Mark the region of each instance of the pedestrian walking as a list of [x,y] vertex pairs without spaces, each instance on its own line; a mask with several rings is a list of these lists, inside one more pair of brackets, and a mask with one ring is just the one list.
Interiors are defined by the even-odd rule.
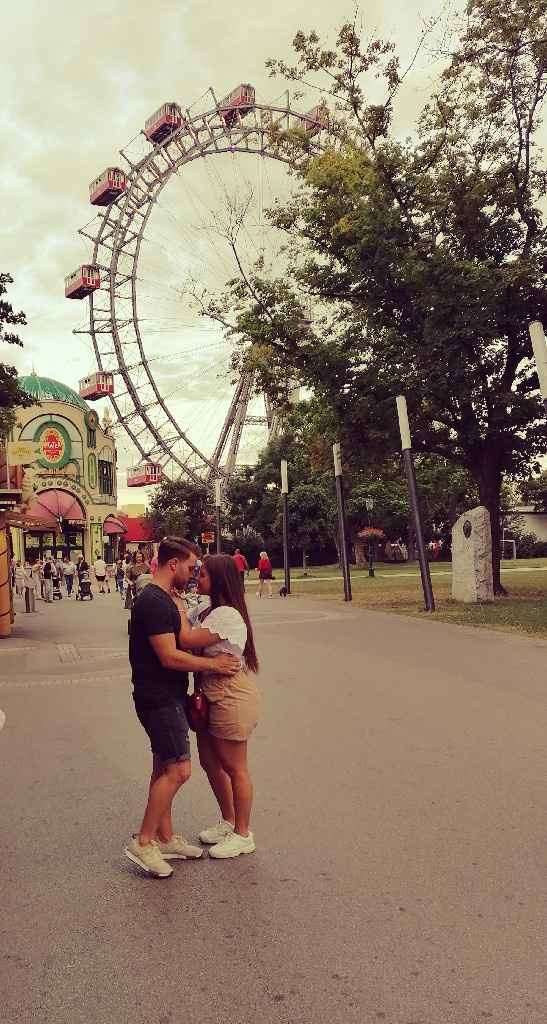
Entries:
[[261,551],[258,564],[259,583],[258,596],[261,598],[263,594],[264,583],[267,585],[268,592],[268,596],[272,598],[272,586],[273,572],[271,562],[266,551]]
[[63,563],[63,570],[65,585],[66,585],[67,595],[70,598],[72,594],[74,583],[74,579],[76,571],[76,566],[70,556],[65,556]]
[[182,602],[177,602],[183,623],[179,638],[180,645],[191,650],[201,649],[206,658],[231,653],[238,659],[239,671],[233,676],[221,676],[210,666],[200,674],[198,683],[209,705],[209,715],[206,729],[197,732],[200,762],[207,775],[221,812],[220,823],[200,833],[200,841],[211,846],[210,856],[221,860],[255,852],[254,836],[249,827],[253,796],[253,787],[247,763],[247,742],[258,721],[259,693],[253,675],[259,670],[252,629],[239,572],[232,557],[225,555],[211,555],[204,559],[199,582],[199,592],[210,597],[210,607],[200,613],[198,609],[188,617],[184,614]]
[[43,566],[42,575],[44,583],[43,592],[44,600],[48,603],[52,603],[53,599],[53,581],[54,571],[52,559],[48,556]]
[[30,562],[26,561],[24,567],[24,582],[25,608],[26,612],[36,612],[35,600],[36,594],[36,589],[38,582],[38,572],[35,566],[32,566]]
[[24,567],[20,560],[17,560],[14,568],[14,578],[15,588],[17,596],[22,597],[24,596],[25,580],[25,572]]
[[233,559],[239,572],[240,572],[243,589],[245,589],[245,575],[249,570],[249,566],[246,558],[241,552],[239,548],[236,548],[235,553],[234,551]]
[[110,594],[110,589],[107,577],[107,567],[104,558],[97,552],[93,567],[96,579],[99,586],[99,593],[104,594],[108,591]]
[[115,575],[115,582],[116,590],[121,596],[123,599],[124,591],[124,587],[125,573],[124,564],[122,560],[118,559],[116,564]]
[[136,713],[150,740],[153,759],[148,801],[139,833],[133,836],[125,848],[126,856],[148,873],[156,877],[167,877],[173,872],[168,860],[200,858],[203,849],[190,845],[183,836],[172,830],[172,804],[178,791],[191,775],[188,729],[184,702],[188,687],[188,672],[198,672],[206,668],[220,675],[237,673],[240,662],[230,654],[221,654],[211,661],[178,649],[177,643],[182,626],[181,615],[172,595],[173,591],[183,591],[196,562],[199,549],[190,542],[178,537],[166,537],[160,544],[158,554],[158,569],[153,581],[143,589],[135,603],[131,616],[129,657],[132,669],[133,695]]

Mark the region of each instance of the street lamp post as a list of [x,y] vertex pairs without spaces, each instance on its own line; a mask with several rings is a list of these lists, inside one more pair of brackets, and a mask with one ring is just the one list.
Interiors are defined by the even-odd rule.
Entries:
[[542,323],[537,320],[529,325],[529,329],[537,370],[542,398],[546,414],[547,416],[547,346]]
[[333,445],[333,453],[336,491],[337,497],[339,532],[339,538],[341,557],[344,586],[344,598],[346,602],[351,601],[352,597],[351,583],[348,554],[347,529],[342,471],[341,448],[340,442]]
[[283,541],[284,563],[284,585],[288,596],[290,593],[290,572],[289,549],[289,525],[288,502],[288,469],[286,460],[281,460],[281,485],[282,503],[283,525]]
[[[368,548],[369,562],[368,574],[369,578],[375,578],[375,572],[373,562],[373,539],[370,535]],[[369,529],[371,526],[371,513],[374,508],[374,500],[371,496],[365,499],[365,506],[367,510]]]
[[410,505],[414,521],[418,550],[420,570],[426,611],[431,612],[435,611],[435,604],[431,580],[429,565],[425,548],[417,488],[406,399],[403,395],[399,395],[396,400],[404,465],[408,488]]
[[216,553],[221,554],[221,511],[222,493],[221,480],[217,477],[214,482],[215,486],[215,501],[216,523]]

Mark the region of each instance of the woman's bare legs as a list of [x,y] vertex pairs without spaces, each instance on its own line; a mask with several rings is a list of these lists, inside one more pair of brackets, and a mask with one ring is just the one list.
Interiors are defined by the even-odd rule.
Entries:
[[214,737],[209,737],[224,773],[229,777],[232,789],[235,814],[235,833],[245,837],[249,835],[249,826],[253,797],[253,786],[247,764],[247,741],[241,741],[225,740]]
[[230,777],[223,768],[214,746],[214,740],[206,732],[200,731],[197,735],[197,740],[200,763],[207,775],[212,790],[217,800],[223,820],[235,825],[235,818],[234,797]]

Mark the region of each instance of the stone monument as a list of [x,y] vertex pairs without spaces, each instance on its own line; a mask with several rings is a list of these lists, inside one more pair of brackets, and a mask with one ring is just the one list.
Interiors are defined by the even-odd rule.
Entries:
[[479,506],[461,515],[452,529],[452,596],[454,600],[469,603],[493,601],[494,597],[493,585],[491,529],[489,511],[483,506]]

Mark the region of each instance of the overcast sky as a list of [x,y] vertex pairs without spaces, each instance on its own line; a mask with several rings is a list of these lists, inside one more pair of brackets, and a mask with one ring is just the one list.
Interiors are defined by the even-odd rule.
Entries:
[[[71,333],[86,320],[87,302],[70,302],[64,299],[64,275],[90,259],[90,248],[76,232],[93,214],[88,202],[88,184],[104,167],[120,163],[118,150],[137,135],[149,114],[167,99],[191,106],[211,85],[219,97],[241,82],[254,83],[260,101],[266,102],[281,94],[283,83],[270,80],[263,64],[271,56],[291,58],[291,42],[297,30],[314,28],[332,40],[339,24],[353,13],[353,3],[318,0],[312,5],[294,0],[279,0],[274,4],[211,0],[206,4],[192,0],[119,3],[113,0],[81,4],[59,0],[22,0],[4,7],[2,19],[0,208],[2,212],[1,269],[11,273],[16,283],[8,295],[16,308],[24,308],[30,325],[21,332],[26,346],[22,352],[0,345],[0,359],[15,362],[20,370],[54,377],[72,386],[94,366],[89,337]],[[174,331],[180,311],[167,304],[160,313],[172,327],[148,342],[153,350],[160,342],[162,387],[173,381],[179,415],[188,414],[195,440],[211,448],[229,396],[217,389],[207,405],[205,388],[199,378],[200,359],[208,352],[208,380],[215,378],[214,368],[216,335],[181,312],[181,333]],[[193,214],[182,208],[189,194],[167,185],[165,209],[149,225],[159,254],[162,238],[178,248],[175,258],[183,267],[194,244],[186,226],[204,232],[204,207],[220,202],[224,180],[237,187],[232,172],[201,172],[202,163],[188,179],[192,193]],[[366,29],[395,39],[407,59],[420,32],[420,19],[440,10],[439,3],[397,0],[384,4],[365,1],[360,6]],[[434,71],[425,53],[408,83],[399,118],[401,132],[427,96]],[[220,288],[223,275],[221,261],[205,247],[202,257]],[[264,179],[264,203],[276,192],[278,180],[274,174]],[[133,461],[127,442],[120,437],[120,453],[123,465]],[[120,503],[141,495],[120,488]],[[172,234],[178,217],[187,218],[185,229]],[[249,168],[249,181],[259,181],[256,170]],[[158,309],[158,293],[148,300]],[[156,276],[162,269],[161,260],[154,265]]]

